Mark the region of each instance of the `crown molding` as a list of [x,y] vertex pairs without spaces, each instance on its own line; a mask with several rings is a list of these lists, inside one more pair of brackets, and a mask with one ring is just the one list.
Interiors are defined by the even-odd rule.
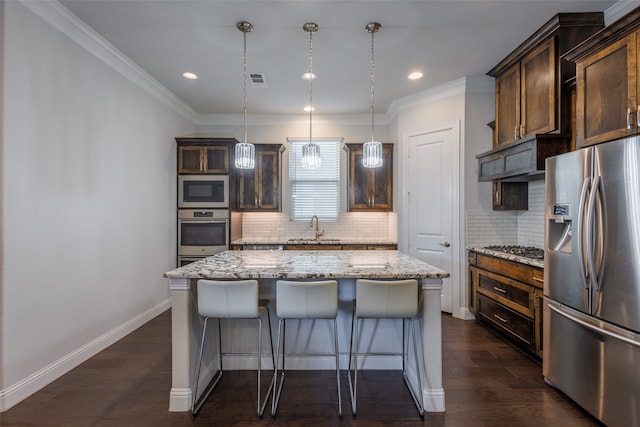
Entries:
[[157,81],[120,51],[112,45],[57,1],[47,1],[19,0],[25,7],[99,59],[107,65],[186,119],[194,123],[198,115],[195,111]]
[[604,21],[607,26],[616,21],[625,15],[632,10],[640,6],[640,0],[620,0],[608,8],[604,12]]
[[[284,114],[249,114],[247,117],[248,126],[288,126],[300,124],[304,125],[308,124],[309,120],[308,114],[296,114],[292,115]],[[313,116],[313,122],[317,124],[328,123],[333,125],[354,126],[371,126],[371,115],[367,114],[335,114],[327,115],[317,114]],[[196,126],[243,126],[243,114],[199,114],[194,122]],[[385,126],[389,124],[388,116],[385,114],[375,114],[375,121],[376,125]]]
[[386,113],[387,119],[388,123],[400,112],[404,110],[435,102],[453,96],[468,93],[493,93],[495,90],[494,79],[487,76],[478,75],[465,77],[446,83],[436,87],[395,99],[390,105]]

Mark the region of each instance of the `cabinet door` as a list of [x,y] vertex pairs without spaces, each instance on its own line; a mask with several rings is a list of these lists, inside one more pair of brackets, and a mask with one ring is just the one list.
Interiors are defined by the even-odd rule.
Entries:
[[204,168],[202,156],[202,147],[198,146],[180,146],[178,149],[178,173],[182,173],[186,174],[190,173],[194,174],[198,174],[202,173]]
[[269,145],[261,146],[256,144],[256,167],[252,170],[243,170],[239,172],[238,195],[239,210],[250,211],[280,211],[281,190],[280,175],[280,146]]
[[393,144],[383,144],[383,166],[376,168],[364,168],[362,161],[363,151],[361,145],[355,147],[351,146],[349,151],[350,155],[349,160],[348,211],[392,211],[392,194]]
[[586,146],[622,137],[636,132],[637,128],[634,122],[637,105],[637,88],[636,84],[637,72],[637,32],[614,43],[577,63],[577,100],[576,113],[577,143],[579,147]]
[[520,138],[531,135],[547,133],[557,128],[556,65],[556,38],[552,37],[535,49],[521,61],[521,113],[519,134]]
[[518,136],[520,120],[520,66],[517,64],[496,79],[495,106],[495,121],[494,148],[515,141]]
[[258,208],[265,210],[278,211],[280,206],[279,157],[279,151],[276,149],[269,149],[267,150],[259,150],[256,154],[259,171],[258,174],[257,184]]
[[241,210],[252,210],[258,208],[258,200],[256,188],[256,178],[258,169],[257,167],[253,169],[245,169],[240,171],[238,175],[239,176],[238,191],[238,208]]
[[362,159],[363,155],[362,148],[353,148],[350,150],[349,169],[349,211],[360,210],[367,210],[370,206],[370,194],[369,169],[364,167]]
[[371,199],[371,209],[392,211],[392,165],[393,159],[392,154],[393,150],[392,146],[385,145],[383,148],[383,165],[377,168],[371,169],[370,173]]
[[210,174],[229,174],[229,150],[228,146],[210,146],[208,147],[202,147],[202,154],[204,162],[204,172]]
[[476,314],[477,300],[476,293],[478,286],[478,269],[475,267],[470,265],[468,268],[468,273],[469,295],[469,309],[472,313]]
[[493,180],[493,210],[528,210],[528,182],[505,182],[497,180]]

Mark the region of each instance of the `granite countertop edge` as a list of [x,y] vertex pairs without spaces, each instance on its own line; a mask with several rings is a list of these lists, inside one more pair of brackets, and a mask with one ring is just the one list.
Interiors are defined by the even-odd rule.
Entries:
[[467,250],[475,252],[493,256],[495,257],[528,265],[543,269],[544,267],[544,260],[530,258],[522,256],[489,249],[481,247],[467,247]]

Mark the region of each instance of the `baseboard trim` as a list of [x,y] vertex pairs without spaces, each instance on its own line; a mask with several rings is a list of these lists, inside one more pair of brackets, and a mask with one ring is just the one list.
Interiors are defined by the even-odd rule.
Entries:
[[68,372],[96,354],[105,349],[171,307],[171,300],[168,299],[140,314],[102,335],[71,352],[27,377],[3,390],[0,390],[0,413],[7,410]]

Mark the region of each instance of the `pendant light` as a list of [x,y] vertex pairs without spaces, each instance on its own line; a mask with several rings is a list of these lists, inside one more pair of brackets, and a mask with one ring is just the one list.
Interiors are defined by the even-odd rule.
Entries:
[[247,33],[252,31],[253,27],[251,23],[243,21],[239,21],[236,26],[239,30],[243,32],[244,39],[243,60],[243,86],[244,90],[243,101],[243,113],[244,135],[244,142],[236,144],[235,149],[235,166],[239,169],[254,169],[255,165],[255,146],[252,144],[247,142],[247,123],[246,125],[247,110]]
[[375,67],[374,44],[374,35],[381,27],[381,23],[373,22],[366,25],[365,29],[371,34],[371,56],[370,85],[371,89],[370,94],[371,103],[370,107],[371,113],[371,140],[363,144],[363,166],[367,168],[374,168],[382,166],[383,162],[382,149],[382,143],[375,140],[374,135],[375,98],[375,92],[374,75]]
[[312,33],[318,30],[318,25],[314,23],[307,23],[303,25],[303,30],[309,33],[309,70],[308,74],[309,78],[309,142],[302,147],[302,155],[301,160],[303,169],[318,169],[321,165],[320,148],[317,144],[313,143],[312,136],[312,119],[313,109],[312,86],[313,77],[312,48]]

